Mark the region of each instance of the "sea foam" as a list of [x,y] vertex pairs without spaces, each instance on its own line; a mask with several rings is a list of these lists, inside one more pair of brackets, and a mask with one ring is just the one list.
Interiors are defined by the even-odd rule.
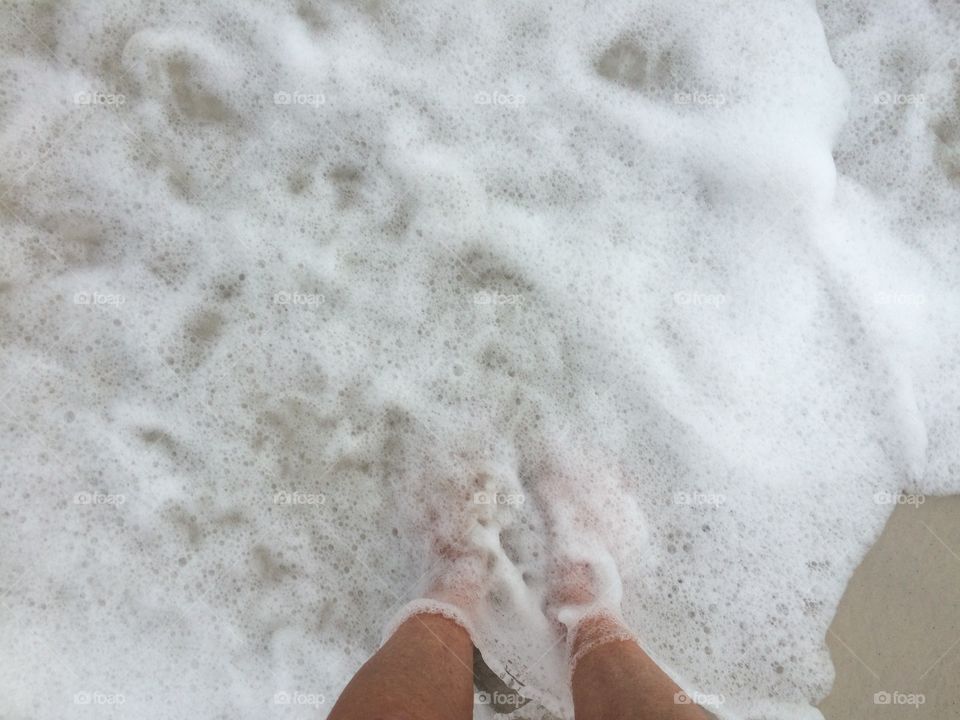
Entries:
[[823,639],[847,580],[903,492],[959,492],[960,70],[949,7],[928,2],[557,3],[350,2],[21,2],[3,7],[0,112],[0,296],[2,463],[0,716],[14,718],[87,717],[109,705],[114,718],[311,717],[328,713],[344,684],[378,646],[381,631],[430,570],[432,541],[468,537],[492,557],[489,589],[471,620],[486,663],[512,686],[563,718],[572,716],[563,646],[544,613],[547,570],[557,552],[594,562],[644,648],[690,693],[722,718],[814,719],[834,674]]

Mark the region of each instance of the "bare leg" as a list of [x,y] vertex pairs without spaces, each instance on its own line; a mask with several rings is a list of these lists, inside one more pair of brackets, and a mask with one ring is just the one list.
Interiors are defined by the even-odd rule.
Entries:
[[[473,644],[469,634],[460,624],[440,614],[425,610],[412,615],[400,625],[375,655],[363,665],[344,690],[327,720],[471,720],[473,716]],[[423,593],[423,597],[438,601],[452,608],[467,609],[485,594],[486,557],[481,553],[437,542],[434,547],[437,558],[433,575]]]
[[403,623],[383,646],[356,674],[341,694],[327,720],[470,720],[473,716],[473,653],[471,638],[461,626],[445,617],[433,614],[418,614]]
[[[665,674],[633,640],[615,640],[599,644],[582,656],[575,666],[572,683],[576,720],[704,720],[713,717],[697,705],[677,703],[676,697],[683,697],[681,689]],[[600,617],[582,621],[572,645],[573,655],[597,640],[615,633],[619,629],[610,625],[613,621]]]
[[634,530],[636,521],[621,469],[598,449],[581,445],[576,439],[564,434],[539,469],[536,490],[544,510],[551,562],[545,611],[561,635],[566,637],[572,669],[571,685],[576,720],[708,720],[712,715],[690,701],[674,681],[642,650],[620,614],[622,588],[616,558],[625,548],[613,553],[607,543],[622,538],[633,544],[641,540]]
[[686,695],[656,664],[640,647],[620,618],[618,606],[603,607],[598,594],[601,582],[591,564],[560,559],[550,577],[549,612],[556,619],[559,633],[567,633],[567,628],[561,621],[564,617],[571,626],[572,637],[568,637],[568,648],[573,665],[572,690],[576,720],[707,720],[713,716],[698,706],[689,703]]

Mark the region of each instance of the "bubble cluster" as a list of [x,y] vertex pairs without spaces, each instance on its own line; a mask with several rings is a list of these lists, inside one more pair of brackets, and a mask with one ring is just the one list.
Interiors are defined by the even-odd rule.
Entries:
[[0,717],[63,718],[106,697],[117,718],[281,717],[327,714],[344,684],[379,644],[383,627],[419,591],[441,550],[466,542],[490,571],[470,621],[487,665],[560,718],[571,715],[566,662],[547,608],[556,559],[592,567],[602,604],[617,605],[647,651],[693,696],[724,697],[718,717],[812,718],[833,677],[823,638],[848,578],[895,505],[874,497],[960,491],[958,353],[960,70],[944,4],[748,2],[737,8],[690,3],[569,5],[364,2],[205,2],[202,7],[117,0],[98,3],[11,3],[2,10],[5,49],[0,65],[0,347],[0,492],[0,604]]

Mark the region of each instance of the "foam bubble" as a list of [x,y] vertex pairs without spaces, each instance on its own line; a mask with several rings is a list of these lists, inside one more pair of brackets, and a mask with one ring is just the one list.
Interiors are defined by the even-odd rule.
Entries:
[[957,282],[958,66],[944,8],[901,8],[895,3],[695,5],[604,2],[600,7],[432,4],[207,3],[201,8],[120,1],[6,7],[0,161],[0,334],[5,352],[0,395],[4,557],[0,715],[61,718],[94,703],[135,718],[328,712],[343,685],[378,645],[382,628],[417,591],[438,547],[464,541],[487,560],[490,574],[469,620],[488,665],[558,716],[570,716],[567,662],[546,604],[556,556],[593,565],[603,607],[617,605],[646,650],[689,691],[724,698],[719,717],[812,718],[833,677],[823,638],[847,579],[884,524],[898,494],[958,492]]

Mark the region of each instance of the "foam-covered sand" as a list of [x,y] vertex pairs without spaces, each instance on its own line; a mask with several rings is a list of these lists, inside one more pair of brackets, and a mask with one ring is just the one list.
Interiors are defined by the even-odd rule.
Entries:
[[11,718],[323,717],[430,566],[429,537],[463,534],[495,556],[490,593],[474,617],[478,641],[491,668],[559,716],[571,716],[563,652],[542,612],[545,574],[555,549],[598,562],[646,650],[721,718],[814,718],[833,677],[823,638],[849,574],[880,531],[899,494],[959,492],[960,383],[960,78],[957,7],[941,2],[566,3],[210,2],[194,5],[124,2],[23,2],[0,9],[0,227],[0,423],[0,717]]

